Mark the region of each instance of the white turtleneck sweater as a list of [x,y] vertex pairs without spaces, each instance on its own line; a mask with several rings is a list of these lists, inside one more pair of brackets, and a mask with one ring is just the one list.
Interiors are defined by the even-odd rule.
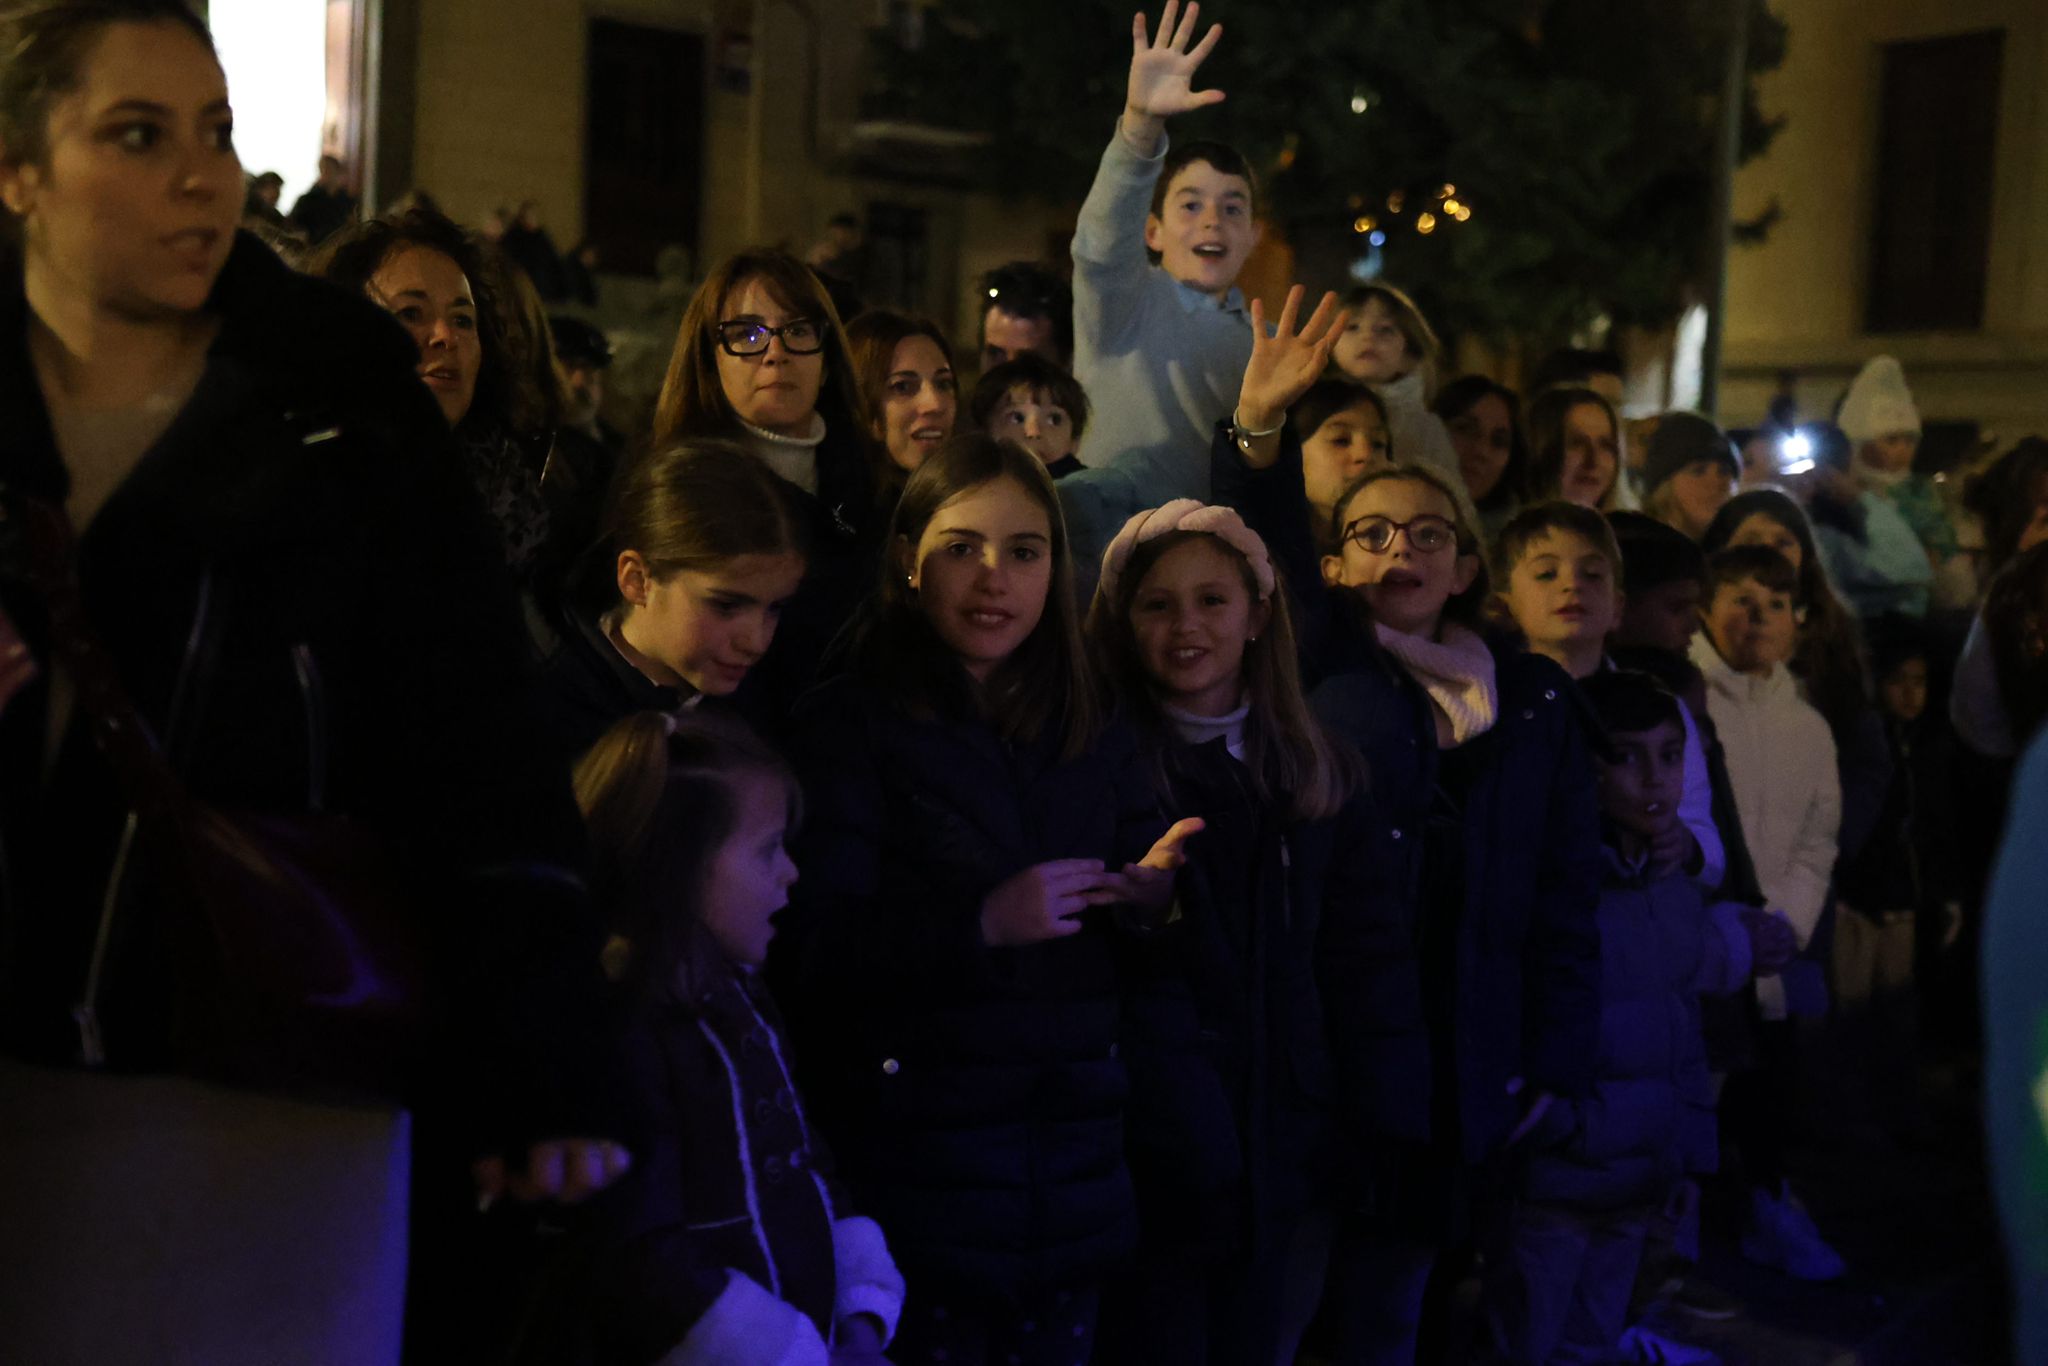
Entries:
[[742,421],[742,426],[754,451],[779,476],[814,496],[818,493],[817,449],[826,435],[826,425],[823,416],[814,412],[810,432],[802,437],[793,437],[769,431]]

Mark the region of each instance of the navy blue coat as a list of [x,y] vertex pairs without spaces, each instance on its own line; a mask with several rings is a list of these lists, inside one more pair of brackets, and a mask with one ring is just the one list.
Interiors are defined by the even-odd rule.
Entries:
[[[1380,647],[1352,594],[1322,586],[1307,527],[1298,441],[1284,437],[1280,461],[1266,471],[1248,471],[1221,427],[1211,454],[1216,497],[1230,500],[1265,539],[1303,606],[1304,675],[1317,680],[1312,702],[1325,724],[1363,753],[1380,826],[1367,837],[1371,853],[1415,902],[1421,938],[1449,928],[1449,953],[1424,957],[1423,985],[1436,1053],[1435,1076],[1450,1080],[1456,1094],[1432,1097],[1435,1117],[1457,1123],[1456,1150],[1470,1164],[1490,1156],[1512,1128],[1523,1104],[1506,1092],[1509,1081],[1571,1097],[1589,1088],[1599,1022],[1599,944],[1595,917],[1602,867],[1595,784],[1584,705],[1567,673],[1546,657],[1497,651],[1498,722],[1461,749],[1457,767],[1470,778],[1454,796],[1457,820],[1432,819],[1443,763],[1428,702],[1422,688]],[[1433,1085],[1427,1075],[1411,1079],[1415,1089]],[[1438,1132],[1439,1149],[1454,1136]]]
[[[1189,842],[1176,898],[1181,916],[1160,960],[1166,975],[1134,998],[1127,1055],[1132,1073],[1131,1150],[1149,1237],[1265,1255],[1295,1216],[1339,1190],[1343,1171],[1357,1165],[1357,1148],[1391,1134],[1422,1138],[1427,1122],[1419,1108],[1377,1079],[1424,1070],[1427,1058],[1408,909],[1363,853],[1371,816],[1362,798],[1328,821],[1296,822],[1256,795],[1242,764],[1218,740],[1170,750],[1166,807],[1174,816],[1201,816],[1207,828]],[[1333,1051],[1320,979],[1330,980],[1345,1046]],[[1193,1037],[1178,1032],[1184,1020],[1167,1007],[1184,1001]]]
[[980,906],[993,887],[1033,864],[1063,858],[1097,857],[1116,867],[1142,856],[1164,828],[1127,729],[1113,726],[1082,758],[1062,763],[1052,743],[1010,744],[976,717],[915,717],[867,682],[850,675],[823,685],[804,700],[794,721],[791,750],[805,783],[808,809],[777,970],[813,1105],[861,1207],[880,1222],[909,1281],[927,1295],[1006,1301],[1098,1277],[1135,1246],[1136,1218],[1124,1156],[1125,1066],[1118,1055],[1122,942],[1108,910],[1091,911],[1081,934],[1030,946],[992,949],[981,940]]

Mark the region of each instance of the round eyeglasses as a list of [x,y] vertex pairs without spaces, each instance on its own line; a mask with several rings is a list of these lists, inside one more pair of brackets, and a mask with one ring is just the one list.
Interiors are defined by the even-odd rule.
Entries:
[[716,326],[719,346],[734,357],[751,357],[765,354],[773,338],[780,338],[786,351],[794,355],[815,354],[824,348],[824,333],[820,322],[806,318],[798,318],[775,328],[761,322],[748,320],[723,321]]
[[1431,514],[1424,514],[1402,522],[1379,516],[1369,516],[1358,519],[1345,528],[1342,541],[1357,543],[1371,553],[1380,554],[1391,550],[1397,535],[1405,533],[1411,548],[1419,554],[1430,554],[1455,545],[1457,537],[1455,526],[1447,519]]

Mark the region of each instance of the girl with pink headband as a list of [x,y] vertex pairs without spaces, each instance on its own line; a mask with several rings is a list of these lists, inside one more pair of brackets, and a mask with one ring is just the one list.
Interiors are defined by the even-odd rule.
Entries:
[[[1292,618],[1265,544],[1233,509],[1181,499],[1133,516],[1107,547],[1087,629],[1115,706],[1135,729],[1164,809],[1203,816],[1205,832],[1189,844],[1177,891],[1178,922],[1147,963],[1155,977],[1127,995],[1123,1054],[1133,1079],[1125,1142],[1140,1207],[1140,1249],[1131,1270],[1105,1294],[1101,1331],[1107,1360],[1257,1362],[1280,1359],[1291,1250],[1318,1202],[1333,1208],[1351,1183],[1332,1161],[1334,1068],[1318,975],[1344,1019],[1346,1074],[1406,1077],[1425,1067],[1426,1041],[1405,904],[1379,892],[1359,853],[1370,846],[1356,760],[1315,721],[1302,690]],[[1387,1127],[1361,1092],[1347,1119],[1377,1133]]]

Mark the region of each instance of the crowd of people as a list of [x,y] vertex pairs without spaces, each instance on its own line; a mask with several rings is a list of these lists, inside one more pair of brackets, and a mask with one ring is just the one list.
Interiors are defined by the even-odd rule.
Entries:
[[1963,479],[1916,470],[1921,421],[1897,362],[1873,360],[1830,419],[1732,434],[1691,411],[1630,428],[1614,357],[1561,351],[1520,392],[1482,374],[1452,377],[1424,312],[1390,283],[1267,307],[1236,288],[1262,227],[1258,178],[1230,146],[1169,141],[1167,121],[1223,98],[1195,81],[1222,34],[1175,1],[1136,22],[1124,104],[1074,233],[1071,270],[1016,262],[984,280],[977,379],[963,404],[951,339],[932,320],[858,307],[833,262],[754,249],[711,268],[685,310],[649,432],[617,433],[600,416],[610,343],[597,326],[547,312],[568,287],[529,206],[487,234],[420,204],[362,220],[330,171],[292,214],[308,250],[294,269],[258,237],[207,30],[179,0],[14,0],[0,6],[0,195],[8,230],[0,465],[0,1021],[13,1059],[176,1075],[286,1096],[371,1098],[413,1112],[406,1344],[412,1360],[617,1363],[1280,1363],[1445,1360],[1449,1283],[1476,1274],[1475,1362],[1681,1360],[1704,1188],[1740,1203],[1745,1257],[1815,1283],[1849,1270],[1791,1181],[1820,1046],[1880,1127],[1908,1130],[1917,1040],[1968,1012],[1968,961],[2012,764],[2048,715],[2048,442],[2024,439]]

